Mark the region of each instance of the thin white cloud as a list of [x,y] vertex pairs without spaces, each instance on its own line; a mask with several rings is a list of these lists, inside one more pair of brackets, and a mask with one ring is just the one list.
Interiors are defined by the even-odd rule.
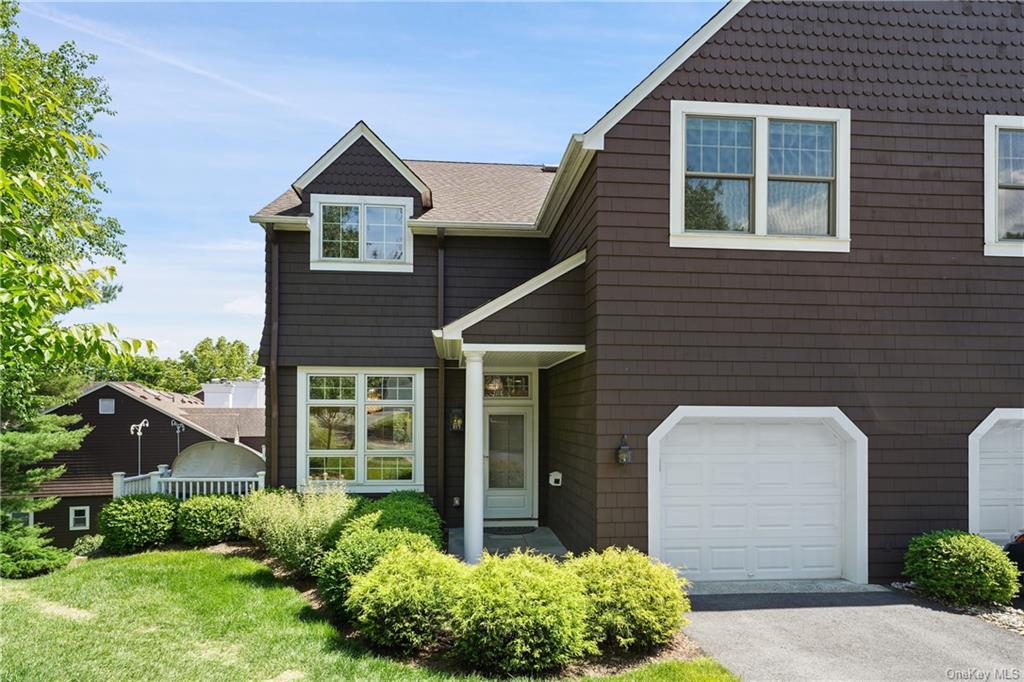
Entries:
[[339,125],[343,125],[338,119],[311,111],[289,100],[250,86],[244,83],[193,64],[172,54],[140,45],[127,34],[103,23],[89,20],[77,15],[60,11],[41,4],[23,5],[22,10],[26,13],[115,45],[189,73],[202,77],[244,94],[300,113],[306,117]]
[[262,317],[264,313],[265,299],[263,294],[255,294],[234,299],[224,304],[223,311],[227,313]]

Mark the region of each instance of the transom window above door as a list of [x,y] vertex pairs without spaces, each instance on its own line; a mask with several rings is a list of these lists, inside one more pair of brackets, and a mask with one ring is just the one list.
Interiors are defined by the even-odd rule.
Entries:
[[670,244],[677,247],[828,251],[849,251],[849,110],[839,109],[676,101],[672,103],[671,135]]
[[324,368],[299,368],[299,400],[298,477],[300,486],[321,486],[342,482],[355,491],[376,492],[411,487],[419,488],[422,484],[423,434],[423,370]]
[[393,272],[411,272],[413,240],[408,220],[413,210],[413,198],[312,194],[310,202],[312,213],[310,240],[310,267],[314,270],[373,270]]
[[487,374],[484,378],[484,397],[488,399],[527,399],[531,398],[530,387],[530,374]]

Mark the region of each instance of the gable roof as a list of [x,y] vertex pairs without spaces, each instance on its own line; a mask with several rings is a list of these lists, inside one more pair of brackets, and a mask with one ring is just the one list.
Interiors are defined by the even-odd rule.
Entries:
[[299,177],[292,185],[296,192],[300,192],[358,140],[364,138],[415,188],[420,192],[423,206],[427,207],[431,205],[431,191],[427,184],[377,136],[363,121],[359,121],[340,139]]
[[433,330],[435,346],[441,357],[450,358],[458,357],[462,344],[462,333],[467,329],[557,279],[568,272],[584,264],[586,260],[586,250],[582,250],[566,258],[550,268],[437,330]]
[[587,149],[600,150],[604,149],[604,136],[613,127],[702,46],[744,7],[748,4],[750,0],[730,0],[719,11],[615,105],[583,134],[583,146]]
[[190,419],[187,413],[189,409],[203,408],[203,402],[196,397],[174,392],[152,389],[133,382],[105,381],[88,384],[74,400],[54,407],[46,411],[48,413],[73,402],[80,400],[90,394],[105,387],[111,388],[169,417],[180,421],[194,430],[214,440],[223,440],[220,436]]
[[[402,162],[431,187],[433,205],[417,218],[410,221],[411,227],[487,227],[495,229],[533,229],[556,174],[551,167],[541,165],[422,160],[408,160]],[[310,214],[308,210],[303,210],[302,198],[293,186],[285,191],[250,218],[254,222],[268,222],[306,226]]]

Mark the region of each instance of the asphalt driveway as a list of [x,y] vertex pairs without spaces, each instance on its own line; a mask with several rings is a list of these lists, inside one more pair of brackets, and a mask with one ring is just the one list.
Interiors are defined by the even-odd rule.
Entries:
[[687,632],[704,650],[744,680],[968,680],[972,681],[1024,680],[1024,638],[979,619],[938,609],[902,593],[887,590],[870,592],[774,594],[711,594],[691,596],[694,611]]

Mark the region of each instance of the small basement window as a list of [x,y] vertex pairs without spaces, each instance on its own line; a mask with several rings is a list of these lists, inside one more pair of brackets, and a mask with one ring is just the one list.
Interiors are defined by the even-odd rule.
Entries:
[[69,507],[69,530],[76,531],[90,529],[90,507],[86,506]]
[[34,512],[26,512],[16,511],[9,513],[10,518],[23,527],[30,527],[34,525]]
[[849,219],[850,110],[766,105],[673,101],[672,105],[671,136],[670,245],[678,247],[849,252],[850,248]]
[[408,221],[413,211],[413,199],[403,197],[331,195],[313,194],[311,198],[311,211],[310,266],[312,270],[331,270],[411,272],[413,240]]
[[100,398],[98,406],[99,414],[115,414],[116,404],[115,399],[111,398]]
[[1024,257],[1024,116],[985,116],[985,255]]

